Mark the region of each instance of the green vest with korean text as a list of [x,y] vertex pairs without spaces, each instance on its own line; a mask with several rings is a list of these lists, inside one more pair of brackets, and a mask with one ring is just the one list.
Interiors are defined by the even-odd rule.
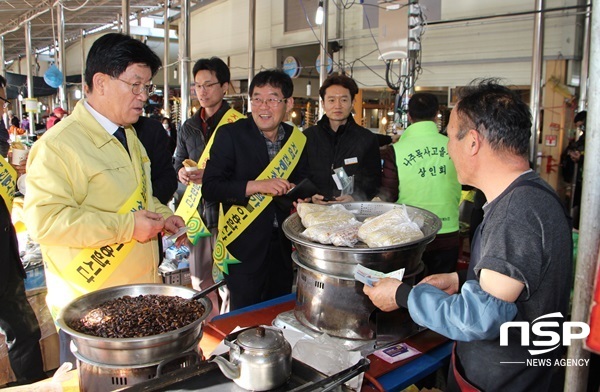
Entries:
[[442,227],[439,234],[454,232],[459,230],[459,206],[461,191],[461,186],[458,181],[455,167],[447,151],[448,138],[438,132],[437,125],[431,121],[420,121],[408,127],[397,143],[393,144],[399,181],[399,197],[396,203],[414,206],[428,210],[436,214],[442,220]]

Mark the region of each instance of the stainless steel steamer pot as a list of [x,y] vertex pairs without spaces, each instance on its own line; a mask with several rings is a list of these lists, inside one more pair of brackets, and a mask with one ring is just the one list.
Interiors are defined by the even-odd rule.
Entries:
[[[370,248],[360,241],[354,248],[319,244],[302,237],[301,233],[305,228],[296,212],[285,220],[282,227],[285,234],[294,243],[297,253],[293,258],[299,268],[298,273],[296,303],[294,313],[299,322],[311,329],[337,337],[356,340],[369,340],[375,337],[372,323],[369,319],[371,314],[376,308],[362,291],[363,284],[354,280],[354,268],[358,264],[386,273],[405,267],[404,282],[414,283],[415,276],[423,270],[421,258],[426,247],[435,237],[441,226],[441,221],[436,215],[426,210],[406,205],[408,216],[419,225],[424,235],[421,239],[407,243],[388,247]],[[394,208],[403,208],[396,203],[370,202],[343,203],[345,209],[352,210],[360,221],[372,216],[378,216]]]
[[69,326],[70,322],[79,318],[88,311],[107,301],[124,296],[155,295],[174,296],[189,298],[198,293],[188,287],[159,284],[139,284],[112,287],[89,293],[74,300],[62,309],[57,320],[58,327],[70,335],[79,355],[90,361],[107,365],[132,366],[143,364],[154,364],[195,347],[202,335],[202,323],[210,313],[212,309],[212,302],[204,297],[197,300],[204,306],[205,311],[201,317],[192,323],[176,330],[161,334],[137,338],[105,338],[88,335],[76,331]]
[[[354,266],[358,264],[386,273],[405,267],[407,275],[421,268],[421,257],[426,245],[432,241],[441,227],[441,220],[431,212],[414,206],[406,206],[408,216],[419,225],[424,235],[424,238],[406,243],[387,247],[370,248],[362,242],[357,243],[355,247],[337,247],[333,245],[325,245],[308,240],[301,235],[305,229],[297,213],[293,214],[284,221],[282,228],[286,236],[293,242],[300,258],[305,265],[315,270],[336,276],[353,280]],[[368,217],[377,216],[396,208],[402,208],[400,204],[380,202],[353,202],[341,204],[348,210],[354,212],[357,219],[362,221]]]

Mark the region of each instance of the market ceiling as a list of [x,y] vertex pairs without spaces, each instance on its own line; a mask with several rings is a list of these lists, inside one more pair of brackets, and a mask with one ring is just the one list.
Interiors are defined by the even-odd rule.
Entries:
[[[100,29],[118,26],[123,0],[0,0],[0,19],[2,23],[0,29],[0,35],[4,40],[4,55],[7,62],[25,56],[26,51],[25,32],[25,25],[27,21],[31,21],[31,40],[34,53],[46,48],[52,47],[58,34],[57,27],[58,8],[62,5],[64,9],[65,40],[67,46],[79,40],[83,30],[86,34]],[[157,25],[162,25],[165,16],[164,7],[165,2],[158,0],[129,0],[130,20],[141,16],[155,18]],[[178,19],[182,0],[169,0],[169,17],[171,21]],[[208,4],[214,0],[190,0],[190,10]]]

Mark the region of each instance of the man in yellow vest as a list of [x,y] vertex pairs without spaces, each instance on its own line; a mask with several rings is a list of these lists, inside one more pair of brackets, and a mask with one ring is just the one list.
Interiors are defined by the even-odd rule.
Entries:
[[[44,138],[34,144],[28,159],[27,192],[25,198],[26,225],[31,235],[41,246],[45,266],[48,291],[47,302],[52,316],[56,319],[60,310],[70,301],[84,294],[100,289],[120,285],[142,283],[163,283],[157,271],[160,258],[156,236],[162,231],[175,232],[185,224],[182,218],[174,215],[170,209],[153,197],[151,180],[150,161],[132,126],[142,113],[145,102],[154,89],[151,81],[161,64],[160,58],[146,45],[126,35],[111,32],[99,38],[91,47],[87,58],[85,76],[87,98],[79,101],[73,112],[45,134]],[[59,331],[61,343],[61,362],[74,360],[68,348],[69,339],[63,331]]]
[[286,294],[291,292],[293,280],[293,264],[291,258],[291,243],[284,235],[281,227],[290,210],[273,201],[274,197],[281,197],[308,174],[307,162],[303,152],[307,138],[296,128],[284,123],[285,115],[293,106],[293,82],[287,74],[278,70],[267,70],[259,73],[253,78],[249,90],[252,112],[252,117],[222,126],[216,135],[203,178],[203,191],[207,200],[222,202],[223,215],[219,220],[219,232],[214,254],[216,265],[222,270],[230,292],[230,308],[234,310]]
[[459,252],[459,205],[461,193],[461,186],[458,181],[456,170],[447,150],[448,138],[439,133],[435,120],[439,109],[438,99],[431,93],[415,93],[411,98],[408,105],[408,117],[411,124],[404,132],[397,143],[390,145],[383,155],[384,163],[382,186],[382,199],[425,209],[434,213],[442,220],[442,227],[434,241],[428,245],[422,258],[426,268],[425,275],[455,271]]
[[[230,71],[226,64],[218,57],[198,59],[193,68],[194,89],[201,108],[191,118],[184,122],[178,134],[174,165],[180,182],[187,187],[183,197],[177,208],[177,214],[183,216],[188,226],[188,238],[190,242],[190,269],[193,287],[197,290],[207,289],[212,283],[213,253],[217,231],[219,205],[215,202],[208,202],[202,198],[202,178],[214,136],[221,125],[237,121],[245,116],[235,110],[230,108],[224,97],[228,90],[230,81]],[[217,293],[213,292],[207,295],[214,306],[209,319],[219,314],[219,306]],[[190,159],[197,163],[196,168],[184,167],[183,161]],[[227,310],[226,301],[224,301],[223,312]]]

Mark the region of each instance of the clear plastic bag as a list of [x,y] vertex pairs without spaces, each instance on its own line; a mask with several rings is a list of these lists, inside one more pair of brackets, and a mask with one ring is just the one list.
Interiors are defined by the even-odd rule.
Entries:
[[[362,357],[360,352],[354,352],[348,351],[342,346],[327,335],[323,334],[314,339],[301,339],[294,345],[292,354],[294,358],[312,367],[329,376],[351,367],[357,363]],[[363,372],[359,375],[345,383],[354,390],[359,390],[362,384]]]
[[314,225],[326,223],[339,224],[348,222],[352,219],[354,219],[354,214],[346,209],[341,205],[337,204],[333,204],[322,209],[315,209],[314,212],[305,214],[301,219],[303,226],[308,228]]
[[346,222],[327,222],[311,226],[302,232],[301,235],[312,241],[318,242],[322,244],[332,244],[336,246],[342,246],[353,247],[358,241],[358,230],[362,223],[353,218]]
[[336,185],[341,192],[341,196],[347,195],[351,195],[354,191],[354,176],[348,176],[343,167],[340,167],[333,170],[334,174],[332,176]]
[[365,221],[358,231],[358,237],[370,247],[381,247],[398,245],[416,240],[425,237],[416,222],[411,221],[404,205],[403,208],[395,208],[381,215]]

